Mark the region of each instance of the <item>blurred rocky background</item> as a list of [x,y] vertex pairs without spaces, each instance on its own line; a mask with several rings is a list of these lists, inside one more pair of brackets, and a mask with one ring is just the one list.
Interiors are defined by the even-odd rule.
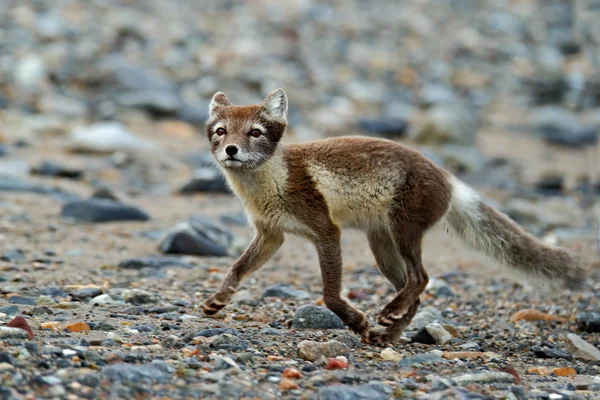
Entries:
[[[485,194],[491,202],[548,243],[563,245],[580,254],[593,272],[585,293],[554,298],[555,306],[533,292],[493,278],[463,278],[462,274],[483,275],[482,260],[436,235],[429,244],[445,252],[425,251],[425,261],[437,280],[428,288],[433,320],[470,329],[453,332],[449,348],[494,352],[502,362],[472,361],[451,367],[468,375],[476,369],[512,371],[503,364],[511,361],[531,388],[558,363],[585,377],[571,388],[555,382],[552,390],[595,390],[590,377],[598,373],[597,364],[574,361],[562,350],[565,330],[577,332],[598,346],[598,302],[598,222],[600,218],[600,0],[379,0],[219,0],[2,0],[0,7],[0,288],[0,320],[8,322],[17,313],[26,316],[36,332],[39,348],[29,349],[16,342],[6,357],[0,351],[0,373],[10,380],[12,396],[20,384],[58,396],[99,394],[100,379],[114,383],[117,397],[149,392],[152,383],[172,382],[172,365],[149,363],[151,353],[176,360],[184,353],[186,365],[177,365],[178,377],[211,372],[211,393],[233,399],[258,380],[265,386],[260,396],[279,396],[282,392],[303,393],[280,370],[269,346],[279,347],[283,339],[269,336],[284,330],[299,300],[319,302],[320,284],[314,251],[302,241],[293,242],[240,292],[235,315],[219,321],[198,317],[197,303],[214,290],[234,256],[240,253],[251,235],[240,206],[211,162],[203,127],[211,95],[222,90],[236,104],[257,103],[278,86],[285,89],[290,99],[288,143],[351,134],[385,137],[415,148]],[[360,235],[345,238],[349,297],[372,315],[392,293],[384,279],[371,273],[374,263]],[[407,375],[390,387],[371,387],[358,377],[336,377],[347,384],[363,383],[360,390],[348,387],[347,398],[384,398],[416,390],[461,398],[454,386],[512,381],[504,375],[406,382]],[[508,330],[506,313],[529,306],[566,317],[525,326],[534,336]],[[363,349],[349,360],[376,379],[404,355],[371,353]],[[95,357],[75,334],[63,335],[64,324],[85,321],[100,355]],[[319,380],[299,385],[326,399],[338,398]],[[90,379],[58,372],[81,366],[105,368]],[[258,369],[246,370],[246,339],[257,349]],[[48,372],[42,379],[36,371],[37,353],[48,355]],[[224,330],[186,337],[180,329],[212,328],[215,323]],[[486,290],[505,296],[502,304],[481,297]],[[298,350],[292,342],[277,357],[285,359]],[[257,323],[273,327],[268,334],[250,329]],[[422,325],[420,335],[422,344],[432,340]],[[122,367],[105,367],[117,360],[135,364]],[[122,353],[125,345],[137,345],[138,353]],[[523,398],[521,391],[505,392],[506,398]],[[569,328],[568,317],[576,317],[580,328]],[[240,379],[239,387],[227,379],[231,371]],[[466,320],[460,317],[461,306],[472,310]],[[448,368],[438,355],[430,364]],[[168,304],[162,311],[145,304]],[[155,331],[158,324],[176,335]],[[220,339],[222,346],[197,337]],[[277,304],[264,298],[288,299]],[[425,351],[413,343],[412,353]],[[233,328],[252,332],[245,337]],[[485,331],[479,337],[472,324]],[[141,320],[129,329],[131,318]],[[426,356],[418,365],[430,365]]]

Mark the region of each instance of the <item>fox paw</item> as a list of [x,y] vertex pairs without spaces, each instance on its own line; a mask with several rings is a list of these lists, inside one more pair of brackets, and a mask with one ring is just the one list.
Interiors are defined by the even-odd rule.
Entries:
[[216,300],[214,296],[210,296],[201,306],[201,307],[204,313],[208,315],[213,315],[219,312],[226,304],[227,303],[218,302],[220,301]]
[[393,341],[391,337],[387,332],[370,330],[368,338],[362,342],[375,346],[382,347],[386,347],[392,343]]

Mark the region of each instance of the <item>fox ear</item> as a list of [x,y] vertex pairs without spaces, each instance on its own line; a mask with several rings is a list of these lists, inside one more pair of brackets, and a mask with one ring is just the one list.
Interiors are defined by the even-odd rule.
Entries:
[[263,102],[263,107],[267,115],[272,118],[284,121],[287,121],[288,102],[287,97],[285,93],[282,89],[277,89],[268,96]]
[[216,108],[216,107],[225,106],[229,106],[232,104],[231,103],[228,99],[225,94],[221,92],[217,92],[213,97],[210,104],[209,110],[211,115],[213,114]]

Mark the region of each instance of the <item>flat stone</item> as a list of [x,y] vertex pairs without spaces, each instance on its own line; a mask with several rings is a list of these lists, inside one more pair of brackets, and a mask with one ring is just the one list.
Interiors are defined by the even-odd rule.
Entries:
[[312,305],[306,305],[298,308],[295,313],[292,324],[292,328],[297,329],[344,329],[345,326],[341,319],[334,313],[330,310],[326,308]]
[[301,300],[310,298],[310,293],[305,291],[296,289],[286,284],[278,283],[266,288],[263,293],[263,298],[271,297],[275,297],[291,299],[296,299]]
[[600,350],[577,335],[570,333],[567,336],[566,348],[575,358],[579,358],[587,360],[596,361],[600,361]]
[[168,383],[171,379],[175,371],[174,367],[162,361],[153,361],[155,362],[139,365],[134,365],[121,363],[107,366],[103,368],[102,373],[103,378],[112,383],[119,382],[135,384],[164,383]]
[[317,394],[317,398],[320,400],[386,400],[391,398],[393,390],[389,387],[381,383],[370,383],[357,386],[344,385],[344,384],[331,385],[320,388]]
[[81,222],[102,222],[125,221],[146,221],[150,219],[149,215],[139,208],[108,200],[100,199],[89,199],[70,202],[64,205],[61,215]]
[[335,340],[331,340],[323,343],[311,341],[303,341],[298,344],[298,355],[305,360],[314,362],[322,357],[329,358],[334,358],[340,356],[349,357],[349,348],[344,344]]
[[458,376],[452,379],[459,385],[466,385],[470,383],[482,384],[501,383],[512,384],[515,380],[514,376],[508,373],[502,372],[483,372],[479,373],[471,373]]
[[169,267],[173,267],[192,268],[193,265],[184,261],[180,258],[174,257],[136,257],[123,260],[119,263],[118,267],[122,269],[130,269],[139,270],[144,268],[148,268],[159,269]]

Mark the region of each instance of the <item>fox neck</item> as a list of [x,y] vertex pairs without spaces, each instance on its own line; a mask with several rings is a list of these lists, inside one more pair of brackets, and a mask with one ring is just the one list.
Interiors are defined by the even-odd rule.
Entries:
[[255,202],[261,202],[272,196],[276,196],[283,191],[287,180],[288,171],[284,161],[284,154],[282,146],[278,146],[273,155],[261,165],[256,168],[250,170],[238,169],[224,169],[225,176],[234,193],[240,198],[245,205]]

